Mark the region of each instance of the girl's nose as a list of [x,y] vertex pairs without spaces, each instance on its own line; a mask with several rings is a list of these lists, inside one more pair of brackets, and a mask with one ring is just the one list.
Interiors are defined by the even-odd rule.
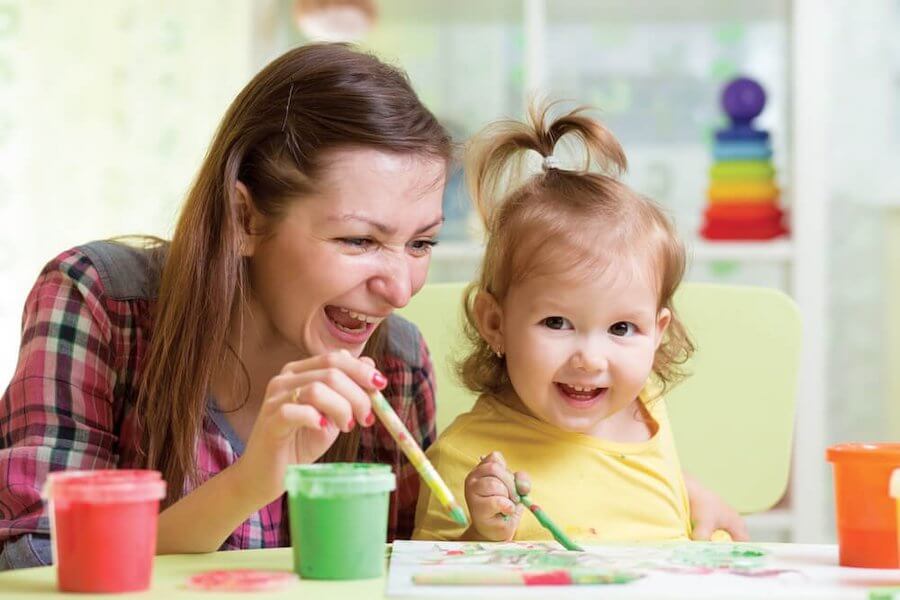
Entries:
[[607,353],[603,345],[589,340],[586,340],[575,353],[572,360],[575,367],[583,371],[592,373],[606,371],[609,365]]

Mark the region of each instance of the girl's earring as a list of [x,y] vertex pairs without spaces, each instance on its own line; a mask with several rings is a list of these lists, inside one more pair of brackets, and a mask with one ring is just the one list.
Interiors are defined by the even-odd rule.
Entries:
[[494,351],[497,357],[502,359],[504,354],[501,348],[499,347]]

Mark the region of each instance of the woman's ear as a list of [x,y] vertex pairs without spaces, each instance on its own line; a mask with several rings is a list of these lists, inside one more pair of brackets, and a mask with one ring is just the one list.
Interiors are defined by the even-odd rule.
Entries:
[[479,291],[475,297],[473,305],[473,313],[479,333],[497,355],[505,354],[504,341],[502,308],[491,293],[484,291]]
[[250,257],[254,255],[261,237],[258,233],[261,229],[263,219],[261,214],[256,209],[251,195],[245,184],[238,180],[235,186],[235,192],[232,210],[238,225],[240,255],[246,257]]

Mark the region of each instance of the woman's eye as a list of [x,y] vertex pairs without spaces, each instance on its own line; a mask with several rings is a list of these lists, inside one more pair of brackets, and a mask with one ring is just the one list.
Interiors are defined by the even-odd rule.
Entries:
[[548,328],[556,330],[568,329],[572,328],[571,324],[568,320],[563,317],[557,316],[546,317],[542,322]]
[[430,253],[432,250],[438,243],[436,240],[428,239],[424,239],[422,240],[417,240],[410,243],[410,247],[414,254],[423,255]]
[[368,249],[373,243],[372,239],[366,238],[339,238],[339,242],[344,245],[356,249]]
[[624,337],[630,336],[635,334],[637,329],[636,325],[632,323],[628,322],[618,322],[613,325],[609,328],[609,332],[614,335]]

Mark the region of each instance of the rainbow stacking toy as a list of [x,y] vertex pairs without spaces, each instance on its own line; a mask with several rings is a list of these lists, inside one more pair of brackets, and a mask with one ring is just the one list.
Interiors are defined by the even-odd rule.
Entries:
[[779,206],[779,190],[775,181],[775,170],[771,161],[772,153],[768,131],[754,129],[752,121],[762,112],[766,99],[764,90],[755,80],[739,77],[728,84],[722,93],[722,106],[731,120],[731,125],[716,132],[713,151],[714,163],[710,171],[711,183],[708,192],[708,205],[704,213],[704,222],[701,232],[702,237],[712,240],[757,240],[770,239],[786,234],[787,230],[783,223],[783,213]]

